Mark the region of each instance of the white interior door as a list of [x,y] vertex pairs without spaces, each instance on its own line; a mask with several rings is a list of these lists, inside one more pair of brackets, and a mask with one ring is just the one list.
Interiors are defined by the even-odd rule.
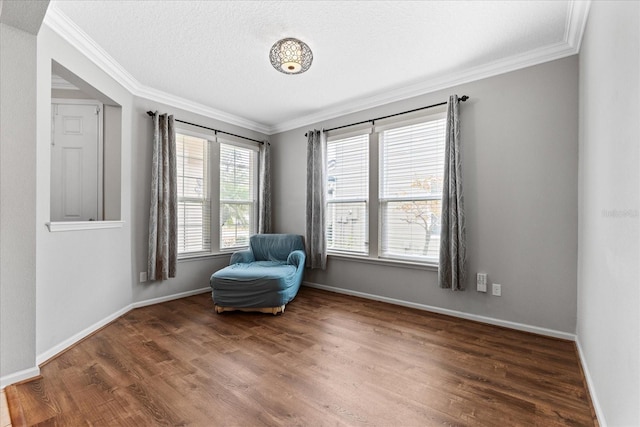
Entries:
[[51,162],[51,221],[86,221],[99,220],[99,170],[99,140],[100,136],[99,125],[100,104],[61,104],[53,103],[52,108],[52,139]]

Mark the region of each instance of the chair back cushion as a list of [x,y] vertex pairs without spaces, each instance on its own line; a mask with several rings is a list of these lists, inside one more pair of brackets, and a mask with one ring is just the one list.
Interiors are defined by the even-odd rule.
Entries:
[[290,253],[295,250],[304,250],[303,236],[294,234],[257,234],[250,237],[250,246],[256,261],[281,261],[286,262]]

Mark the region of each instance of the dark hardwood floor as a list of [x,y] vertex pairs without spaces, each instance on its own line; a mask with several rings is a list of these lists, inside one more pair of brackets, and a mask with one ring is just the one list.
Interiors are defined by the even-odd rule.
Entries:
[[445,426],[597,426],[574,343],[430,313],[303,287],[282,316],[238,312],[215,314],[209,293],[131,311],[41,367],[41,379],[6,388],[14,425],[119,426],[188,425],[198,426],[315,425]]

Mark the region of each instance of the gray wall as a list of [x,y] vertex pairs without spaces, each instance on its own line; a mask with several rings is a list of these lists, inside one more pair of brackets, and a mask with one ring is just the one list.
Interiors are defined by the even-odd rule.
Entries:
[[640,175],[639,171],[640,115],[640,2],[593,2],[580,54],[580,166],[578,297],[578,311],[577,334],[585,365],[595,393],[601,425],[618,426],[640,426],[640,338],[639,243]]
[[[133,301],[141,301],[199,289],[208,288],[211,274],[229,263],[229,254],[206,258],[178,261],[177,277],[166,281],[139,283],[139,272],[147,272],[148,238],[148,220],[150,201],[152,140],[153,134],[153,121],[145,112],[150,111],[173,114],[178,119],[260,140],[266,139],[265,135],[192,113],[145,99],[136,98],[134,103],[133,118],[133,138],[134,144],[132,156],[134,166],[133,171],[132,201],[133,217]],[[206,130],[189,127],[194,131],[207,133]]]
[[[305,173],[306,140],[304,134],[308,128],[332,127],[445,101],[450,94],[469,95],[471,99],[462,105],[461,112],[469,268],[467,291],[455,293],[437,288],[437,271],[367,263],[330,257],[327,271],[308,271],[304,280],[318,284],[498,319],[571,334],[575,332],[576,316],[578,110],[578,58],[575,56],[482,80],[272,136],[275,231],[305,234]],[[479,271],[487,272],[489,282],[502,284],[502,298],[475,292],[475,273]]]
[[[229,255],[179,262],[177,278],[166,281],[139,283],[139,273],[146,271],[151,153],[152,121],[146,114],[147,109],[173,113],[177,118],[263,140],[264,135],[147,100],[134,97],[99,68],[62,39],[45,25],[38,37],[38,198],[36,224],[37,235],[36,314],[37,321],[36,360],[42,360],[60,350],[88,331],[135,303],[197,290],[208,287],[209,276],[217,269],[228,264]],[[106,119],[114,125],[121,110],[121,122],[116,126],[109,126],[110,131],[120,126],[121,134],[111,134],[105,129],[105,145],[121,136],[121,144],[115,144],[120,150],[119,166],[117,161],[118,153],[105,152],[105,163],[121,168],[120,180],[107,181],[105,191],[107,196],[117,194],[109,186],[120,186],[120,207],[118,212],[107,212],[107,219],[118,216],[124,223],[123,228],[50,233],[44,225],[48,221],[49,207],[50,145],[49,141],[50,117],[50,77],[52,60],[60,64],[121,107],[117,108],[105,107]]]
[[118,106],[104,105],[104,182],[103,187],[104,191],[103,195],[104,201],[104,220],[121,220],[121,180],[122,172],[121,168],[122,148],[122,108]]
[[[131,304],[131,131],[131,113],[132,95],[97,66],[44,24],[38,35],[37,63],[37,150],[36,261],[36,361],[40,363],[64,348],[93,327]],[[111,103],[120,105],[122,109],[121,166],[120,208],[123,224],[122,228],[50,232],[45,225],[50,219],[50,179],[51,79],[52,61],[57,62],[72,72],[88,86],[92,86],[101,96]]]
[[37,98],[36,84],[37,74],[37,41],[36,37],[47,9],[49,1],[26,0],[21,2],[1,2],[0,7],[0,388],[8,383],[23,380],[39,373],[35,358],[36,336],[36,271],[35,267],[36,247],[36,122]]
[[0,377],[35,367],[35,272],[36,240],[35,231],[36,183],[36,88],[36,36],[0,22],[0,247]]

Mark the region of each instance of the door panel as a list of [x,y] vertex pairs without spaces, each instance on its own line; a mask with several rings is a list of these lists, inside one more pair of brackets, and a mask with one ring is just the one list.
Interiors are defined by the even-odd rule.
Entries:
[[83,104],[52,104],[51,194],[51,221],[87,221],[100,219],[98,210],[99,190],[98,186],[99,158],[98,152],[99,142],[99,106]]
[[74,220],[78,221],[82,220],[83,196],[83,148],[64,147],[62,150],[62,194],[62,202],[63,218],[66,220]]
[[62,131],[64,135],[83,135],[83,127],[82,129],[83,121],[83,117],[71,116],[62,116]]

